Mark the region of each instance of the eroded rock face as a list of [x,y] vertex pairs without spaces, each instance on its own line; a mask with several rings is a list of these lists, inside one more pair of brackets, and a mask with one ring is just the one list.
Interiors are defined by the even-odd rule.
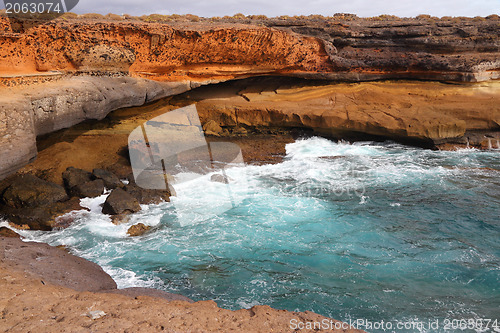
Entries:
[[135,62],[135,56],[134,51],[128,48],[107,46],[108,45],[97,45],[83,50],[79,49],[70,49],[65,53],[74,66],[83,72],[90,71],[113,72],[128,72],[130,67]]
[[437,80],[450,80],[472,82],[500,78],[500,59],[498,55],[500,48],[498,22],[496,17],[485,19],[447,18],[387,18],[379,20],[366,19],[319,21],[296,22],[292,20],[286,24],[272,20],[266,25],[309,36],[319,38],[325,42],[325,48],[333,64],[335,73],[327,76],[357,81],[369,79],[394,78]]
[[79,291],[96,291],[112,289],[116,289],[116,283],[108,274],[104,272],[100,266],[84,259],[72,255],[64,251],[43,243],[25,243],[17,239],[4,239],[0,240],[0,263],[22,271],[32,276],[37,276],[41,278],[44,283],[57,285],[73,289]]
[[500,50],[498,22],[495,18],[482,20],[445,18],[411,19],[388,18],[383,20],[355,19],[337,17],[323,20],[268,20],[251,24],[192,22],[188,24],[151,24],[140,22],[114,22],[56,21],[15,34],[10,30],[5,18],[0,18],[0,25],[5,29],[0,35],[1,53],[10,55],[0,59],[0,70],[24,72],[55,70],[89,72],[129,72],[133,75],[163,81],[221,81],[245,75],[276,74],[358,81],[385,78],[410,78],[465,81],[482,81],[499,77],[500,60],[497,55]]
[[26,209],[40,207],[50,205],[58,202],[65,201],[69,199],[63,187],[53,183],[48,182],[29,174],[27,174],[18,176],[11,180],[10,185],[4,192],[2,196],[2,200],[4,204],[10,207],[18,209],[24,208]]
[[[492,82],[479,85],[447,85],[439,83],[397,82],[380,82],[376,83],[314,85],[306,87],[273,87],[259,92],[253,87],[234,87],[235,92],[232,97],[215,96],[211,98],[205,98],[210,88],[189,94],[195,99],[198,93],[203,98],[198,102],[197,107],[202,123],[215,122],[236,129],[242,126],[257,128],[298,128],[309,129],[318,134],[340,139],[361,139],[370,135],[378,137],[417,144],[430,147],[445,142],[461,142],[465,144],[469,132],[496,131],[500,130],[500,84]],[[226,91],[225,96],[231,95]]]
[[20,235],[18,234],[14,231],[6,227],[0,227],[0,237],[11,238],[20,238]]
[[[468,82],[484,81],[499,78],[500,58],[500,34],[498,18],[478,19],[448,18],[407,19],[387,18],[376,20],[339,17],[319,20],[273,20],[257,21],[252,24],[218,23],[154,24],[126,21],[54,21],[42,26],[27,27],[14,34],[5,18],[0,18],[0,85],[17,84],[24,87],[31,82],[27,74],[36,74],[32,82],[59,80],[41,85],[30,86],[15,94],[7,93],[0,108],[0,161],[0,179],[12,173],[36,157],[36,137],[92,119],[101,120],[111,111],[123,107],[139,105],[208,84],[238,78],[262,75],[275,75],[358,82],[379,79],[411,79]],[[223,127],[232,126],[231,132],[245,135],[247,129],[265,122],[277,126],[317,128],[317,133],[338,136],[346,132],[435,142],[464,136],[464,131],[477,126],[476,107],[459,117],[433,113],[441,107],[436,104],[407,107],[397,104],[398,114],[394,115],[388,103],[380,107],[367,106],[359,111],[354,101],[343,111],[338,108],[332,114],[329,101],[321,101],[323,110],[318,106],[313,107],[315,113],[300,116],[294,111],[287,117],[279,110],[258,105],[266,111],[257,115],[255,121],[237,126],[228,122],[237,120],[232,117],[213,122]],[[488,129],[495,127],[496,119],[489,119]],[[470,87],[463,97],[475,92],[476,87]],[[480,114],[487,104],[479,104]],[[84,73],[92,76],[69,76]],[[344,97],[348,99],[352,92],[346,92]],[[328,117],[318,116],[323,111]],[[431,123],[438,118],[439,125]],[[481,114],[479,123],[485,121]],[[371,112],[377,115],[371,120]]]

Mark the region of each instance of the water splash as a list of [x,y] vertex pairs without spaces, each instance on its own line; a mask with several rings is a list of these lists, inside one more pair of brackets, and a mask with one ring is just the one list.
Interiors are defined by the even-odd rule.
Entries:
[[[287,157],[279,164],[227,169],[228,177],[234,178],[233,196],[239,200],[235,207],[222,212],[217,205],[217,188],[210,187],[210,175],[194,179],[179,191],[176,204],[168,203],[146,207],[127,224],[116,226],[96,208],[89,212],[77,212],[77,223],[65,230],[54,232],[21,231],[25,236],[58,245],[69,244],[73,252],[101,265],[123,286],[143,284],[181,293],[196,300],[215,299],[220,306],[236,309],[244,305],[266,304],[288,310],[309,310],[338,319],[363,318],[374,320],[392,320],[495,317],[500,305],[500,258],[498,208],[500,201],[500,163],[497,152],[466,149],[450,152],[424,150],[391,143],[336,143],[320,138],[311,138],[286,145]],[[126,237],[127,226],[138,222],[153,226],[152,232],[137,238]],[[101,198],[83,201],[89,207],[97,207]],[[187,215],[193,221],[183,225]],[[240,177],[246,180],[239,185]]]

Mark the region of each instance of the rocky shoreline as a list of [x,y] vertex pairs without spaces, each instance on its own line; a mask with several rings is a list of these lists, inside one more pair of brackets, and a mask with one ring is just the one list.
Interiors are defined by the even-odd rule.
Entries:
[[[391,140],[434,149],[476,148],[483,149],[500,149],[500,105],[498,17],[459,20],[426,18],[405,20],[390,18],[379,21],[340,16],[315,20],[278,19],[247,22],[197,22],[149,23],[125,20],[118,22],[59,19],[42,26],[12,26],[6,18],[0,17],[0,167],[0,214],[17,228],[47,230],[66,227],[73,222],[65,213],[81,208],[79,202],[82,197],[95,197],[111,191],[102,209],[117,223],[126,221],[128,215],[140,209],[140,204],[168,201],[170,192],[143,190],[133,182],[126,141],[131,130],[155,116],[196,102],[201,122],[209,141],[230,141],[239,145],[247,163],[276,163],[285,155],[284,146],[298,137],[314,134],[336,139],[369,140]],[[188,303],[188,299],[149,290],[117,291],[115,282],[98,267],[63,251],[38,244],[27,244],[15,239],[0,238],[2,318],[0,328],[6,331],[120,330],[143,331],[288,331],[291,318],[311,322],[326,319],[310,312],[295,313],[258,306],[247,310],[231,311],[218,308],[213,301]],[[136,225],[128,231],[131,237],[148,231],[146,226]],[[63,276],[54,266],[73,271],[71,278]],[[17,236],[10,229],[1,228],[0,236]],[[160,298],[176,297],[184,300],[168,302]],[[34,298],[44,303],[36,309]]]
[[[15,238],[0,238],[0,331],[5,332],[56,332],[113,331],[148,332],[168,331],[173,332],[202,332],[241,331],[250,332],[289,331],[291,319],[306,323],[311,323],[331,320],[311,312],[291,312],[273,309],[267,306],[255,306],[250,309],[234,311],[218,308],[214,301],[201,301],[194,303],[186,297],[146,288],[136,288],[116,289],[116,283],[97,265],[72,255],[63,250],[39,243],[27,243]],[[324,332],[362,332],[354,329],[345,330],[327,330]],[[302,332],[311,332],[315,331],[306,329]]]

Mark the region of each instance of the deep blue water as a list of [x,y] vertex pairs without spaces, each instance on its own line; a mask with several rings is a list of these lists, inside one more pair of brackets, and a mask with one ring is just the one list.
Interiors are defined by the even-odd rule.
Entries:
[[[340,320],[365,319],[375,321],[440,320],[440,332],[445,319],[500,319],[500,153],[463,150],[451,152],[431,151],[389,143],[336,143],[320,138],[312,138],[287,145],[287,159],[280,164],[227,169],[232,185],[214,184],[208,175],[185,183],[177,189],[178,195],[171,203],[147,207],[126,225],[115,226],[99,210],[104,198],[82,200],[93,212],[75,212],[79,222],[66,230],[54,232],[25,232],[25,236],[55,245],[66,244],[76,254],[98,263],[118,281],[120,287],[149,286],[183,294],[195,300],[214,299],[219,306],[231,309],[246,308],[258,304],[267,304],[279,309],[311,311]],[[127,228],[138,221],[155,227],[151,233],[137,238],[125,237]]]

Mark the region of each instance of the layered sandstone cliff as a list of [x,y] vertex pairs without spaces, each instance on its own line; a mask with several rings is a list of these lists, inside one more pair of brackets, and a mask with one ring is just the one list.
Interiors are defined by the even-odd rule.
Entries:
[[[497,85],[472,83],[499,78],[500,21],[495,17],[484,19],[400,19],[374,20],[337,17],[317,20],[290,19],[232,22],[177,22],[162,24],[133,21],[112,21],[58,20],[36,26],[0,17],[0,84],[2,91],[0,110],[0,179],[13,172],[36,156],[36,137],[90,119],[102,119],[111,111],[123,107],[136,106],[208,84],[257,76],[294,77],[319,80],[356,82],[387,79],[414,79],[453,82],[462,86],[446,88],[432,83],[425,85],[396,84],[364,86],[349,86],[315,89],[310,98],[304,98],[304,92],[282,91],[276,96],[246,96],[209,106],[206,102],[202,109],[246,114],[245,126],[298,127],[313,129],[319,134],[341,137],[348,134],[371,135],[398,140],[416,140],[429,146],[450,141],[463,142],[471,135],[480,144],[485,135],[475,133],[468,135],[468,131],[475,131],[496,138],[499,126]],[[229,123],[219,122],[220,126],[231,126],[231,119],[226,117]]]
[[499,77],[500,21],[494,17],[490,19],[401,19],[395,18],[382,21],[363,19],[348,20],[336,17],[322,20],[274,20],[254,21],[250,24],[197,22],[161,24],[134,22],[59,20],[34,27],[0,18],[0,72],[45,72],[49,71],[86,72],[130,72],[132,76],[140,76],[163,81],[189,80],[193,81],[222,80],[259,74],[274,74],[359,81],[386,78],[401,78],[470,81],[482,81]]

